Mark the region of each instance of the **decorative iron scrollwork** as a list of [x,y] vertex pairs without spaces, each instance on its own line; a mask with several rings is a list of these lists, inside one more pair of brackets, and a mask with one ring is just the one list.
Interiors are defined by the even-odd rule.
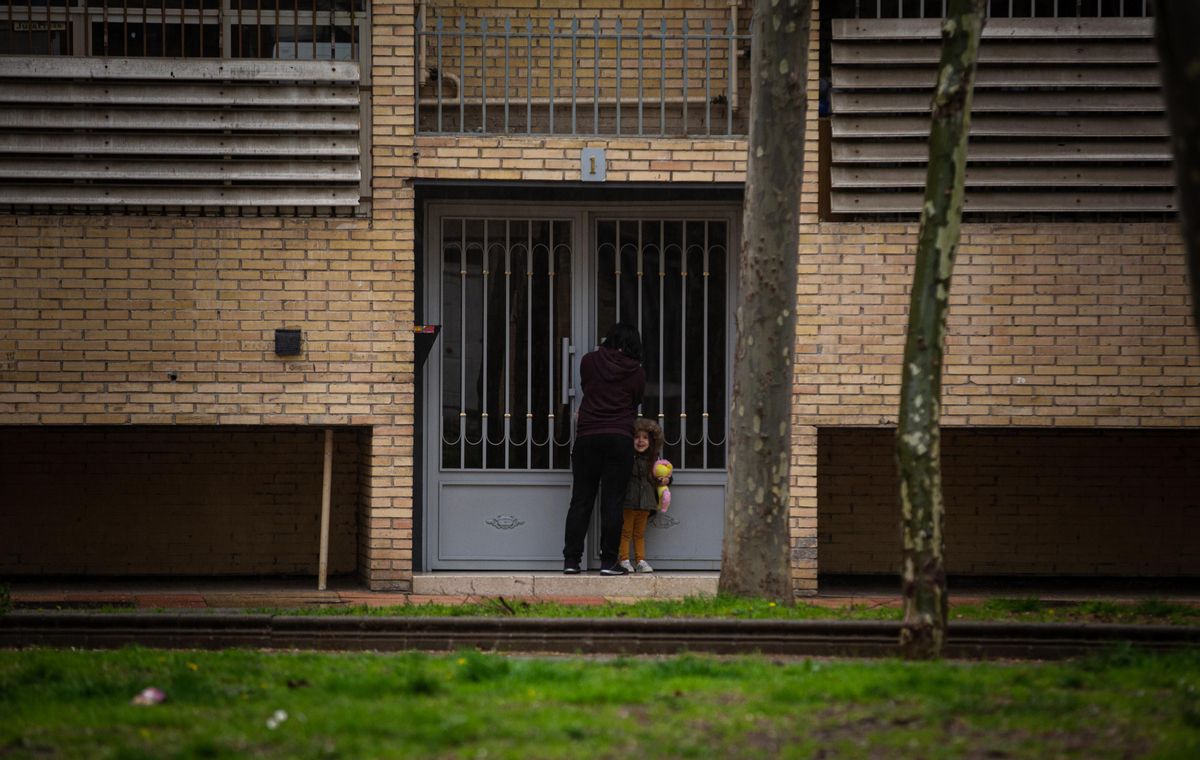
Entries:
[[680,521],[676,520],[669,513],[661,512],[653,516],[650,525],[658,529],[666,530],[676,525],[680,524]]
[[499,530],[511,530],[526,524],[513,515],[501,514],[486,521],[487,524]]

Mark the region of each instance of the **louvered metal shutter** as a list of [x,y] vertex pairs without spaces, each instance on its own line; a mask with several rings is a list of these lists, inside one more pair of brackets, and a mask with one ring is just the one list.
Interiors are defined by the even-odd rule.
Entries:
[[0,57],[0,206],[205,207],[353,207],[361,201],[359,64],[341,61],[231,61],[45,57]]
[[[1056,19],[990,19],[981,44],[968,151],[966,210],[972,212],[1167,212],[1175,210],[1170,150],[1150,18]],[[929,113],[940,48],[940,20],[848,19],[833,21],[831,114],[830,210],[835,213],[862,215],[919,212],[928,153]]]

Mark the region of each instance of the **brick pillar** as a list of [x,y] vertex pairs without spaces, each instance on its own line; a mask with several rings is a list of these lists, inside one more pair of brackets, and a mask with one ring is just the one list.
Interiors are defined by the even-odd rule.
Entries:
[[791,542],[791,565],[794,592],[798,596],[808,596],[817,594],[817,428],[809,425],[795,425],[792,433],[793,447],[790,465],[791,471],[789,523]]
[[373,339],[369,351],[374,368],[388,372],[387,382],[375,388],[372,419],[384,421],[374,426],[365,466],[363,496],[364,528],[360,558],[366,583],[371,590],[412,590],[415,496],[414,466],[416,441],[415,361],[412,325],[416,323],[415,230],[415,194],[411,186],[414,169],[415,104],[414,99],[416,69],[414,0],[394,0],[373,3],[371,91],[372,103],[372,271],[361,276],[370,292],[373,315]]

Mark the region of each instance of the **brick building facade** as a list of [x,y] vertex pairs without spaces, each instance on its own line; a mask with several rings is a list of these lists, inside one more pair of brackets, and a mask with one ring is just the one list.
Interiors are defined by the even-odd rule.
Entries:
[[[3,483],[0,575],[290,575],[315,573],[322,428],[336,429],[331,570],[355,575],[372,589],[410,589],[414,573],[436,568],[433,508],[440,492],[430,489],[430,459],[448,455],[428,412],[433,387],[412,326],[431,322],[431,220],[465,218],[474,206],[520,203],[515,219],[559,202],[603,216],[606,208],[641,204],[669,223],[672,203],[736,210],[747,142],[740,136],[497,135],[419,131],[417,98],[433,98],[417,36],[418,4],[401,0],[371,5],[367,132],[369,189],[352,214],[137,212],[9,206],[0,219],[0,474]],[[971,217],[964,225],[951,305],[943,410],[951,572],[987,575],[1197,576],[1200,556],[1183,538],[1199,530],[1200,342],[1190,316],[1178,223],[1166,215],[1020,215]],[[828,211],[821,104],[821,3],[815,2],[808,71],[810,95],[801,219],[794,388],[791,528],[796,592],[815,593],[819,573],[894,572],[899,545],[888,444],[895,416],[916,219],[833,216]],[[442,3],[446,8],[547,18],[678,18],[686,11],[727,20],[728,3],[542,1],[525,4]],[[604,149],[605,181],[581,183],[581,150]],[[303,330],[303,353],[277,357],[271,341],[280,327]],[[448,547],[447,562],[488,567],[486,552],[461,557]],[[504,537],[525,517],[498,515]],[[705,469],[705,487],[720,488],[719,466]]]

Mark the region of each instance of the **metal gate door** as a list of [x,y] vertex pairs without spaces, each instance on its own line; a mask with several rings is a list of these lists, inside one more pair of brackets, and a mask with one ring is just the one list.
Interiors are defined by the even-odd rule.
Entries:
[[725,421],[729,375],[727,250],[734,222],[732,209],[704,218],[659,214],[652,218],[588,213],[585,209],[562,207],[562,212],[538,215],[513,207],[431,207],[426,242],[426,320],[443,326],[426,366],[424,417],[424,566],[429,570],[560,569],[563,523],[570,496],[570,464],[578,359],[618,317],[638,325],[646,345],[647,393],[641,413],[658,419],[667,434],[666,456],[676,465],[675,509],[657,518],[647,535],[648,559],[666,569],[707,569],[719,566],[725,483]]
[[602,328],[618,320],[637,325],[643,340],[648,385],[640,414],[656,420],[665,433],[664,456],[676,466],[671,511],[652,516],[646,535],[647,559],[657,569],[717,569],[720,562],[726,488],[726,421],[730,375],[728,251],[735,221],[731,210],[675,215],[597,215],[593,222],[596,281],[594,285],[596,321]]

